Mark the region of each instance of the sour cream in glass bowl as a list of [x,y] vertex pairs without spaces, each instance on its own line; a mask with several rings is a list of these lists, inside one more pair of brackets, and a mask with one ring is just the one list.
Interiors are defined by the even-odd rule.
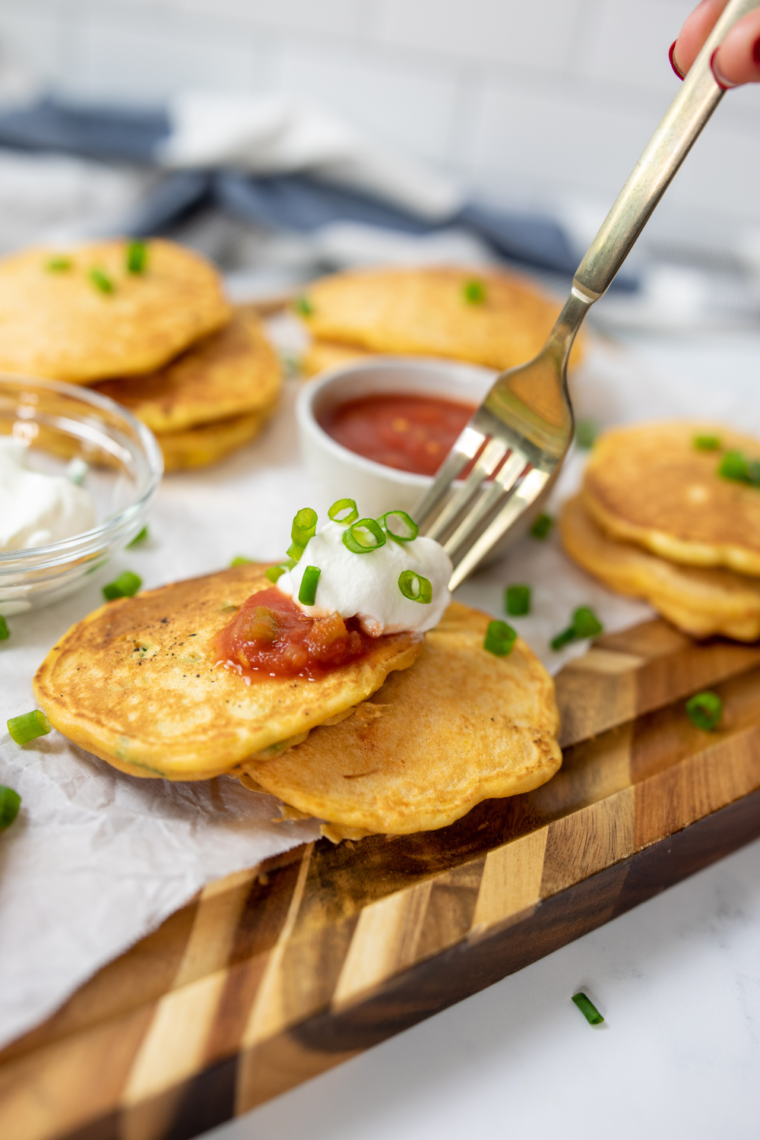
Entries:
[[[140,532],[145,524],[150,502],[163,474],[162,454],[151,432],[130,413],[110,399],[88,389],[59,382],[6,374],[0,376],[0,439],[10,437],[27,445],[26,455],[19,461],[18,449],[5,447],[7,487],[23,486],[30,512],[29,526],[18,520],[12,534],[10,528],[3,545],[24,543],[20,549],[0,549],[0,615],[7,617],[44,606],[76,590],[87,578]],[[66,495],[60,482],[25,480],[23,470],[11,471],[12,464],[43,476],[80,479],[85,495]],[[60,529],[62,514],[68,514],[71,524]],[[80,531],[50,541],[65,532]]]

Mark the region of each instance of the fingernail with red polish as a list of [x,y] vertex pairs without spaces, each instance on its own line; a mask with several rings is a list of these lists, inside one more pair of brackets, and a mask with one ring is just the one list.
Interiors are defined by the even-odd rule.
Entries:
[[760,66],[760,37],[758,37],[753,46],[752,51],[752,57],[755,63]]
[[669,50],[669,60],[673,70],[679,79],[683,80],[685,77],[678,67],[675,61],[674,54],[677,41],[673,41]]

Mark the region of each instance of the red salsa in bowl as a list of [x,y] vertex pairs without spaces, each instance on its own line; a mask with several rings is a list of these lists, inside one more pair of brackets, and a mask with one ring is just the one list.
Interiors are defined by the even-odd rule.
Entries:
[[390,468],[426,476],[434,475],[475,410],[475,405],[426,394],[380,393],[367,395],[346,401],[325,412],[318,420],[321,427],[336,442],[356,454]]

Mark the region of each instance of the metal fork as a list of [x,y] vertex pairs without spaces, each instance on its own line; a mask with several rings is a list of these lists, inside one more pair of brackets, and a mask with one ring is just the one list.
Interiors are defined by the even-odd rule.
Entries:
[[[419,501],[413,514],[423,533],[441,541],[454,566],[449,588],[457,587],[513,525],[553,485],[572,439],[574,421],[567,383],[567,364],[572,344],[591,305],[605,293],[682,162],[724,94],[711,72],[711,57],[731,26],[760,4],[760,0],[731,0],[715,27],[580,264],[573,281],[571,292],[540,354],[535,359],[501,374],[458,438],[429,491]],[[453,484],[472,462],[473,466],[458,488]]]

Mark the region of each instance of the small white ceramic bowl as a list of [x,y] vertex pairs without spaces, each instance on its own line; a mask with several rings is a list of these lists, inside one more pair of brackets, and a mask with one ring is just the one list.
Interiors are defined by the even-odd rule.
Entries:
[[0,375],[0,435],[12,435],[29,441],[31,467],[49,474],[63,474],[71,458],[81,458],[89,466],[83,483],[94,497],[98,523],[92,530],[46,546],[0,552],[0,615],[9,616],[46,605],[76,590],[89,575],[136,536],[145,524],[149,504],[163,473],[163,459],[153,434],[125,409],[107,397],[78,386],[27,377]]
[[445,360],[421,358],[377,357],[332,370],[305,384],[298,397],[296,412],[302,451],[311,479],[311,496],[320,512],[339,498],[350,497],[357,501],[360,514],[374,518],[393,508],[410,511],[432,482],[432,477],[400,471],[369,460],[347,449],[332,439],[320,425],[320,421],[335,407],[347,401],[381,393],[429,394],[478,406],[490,387],[497,373],[479,366]]

